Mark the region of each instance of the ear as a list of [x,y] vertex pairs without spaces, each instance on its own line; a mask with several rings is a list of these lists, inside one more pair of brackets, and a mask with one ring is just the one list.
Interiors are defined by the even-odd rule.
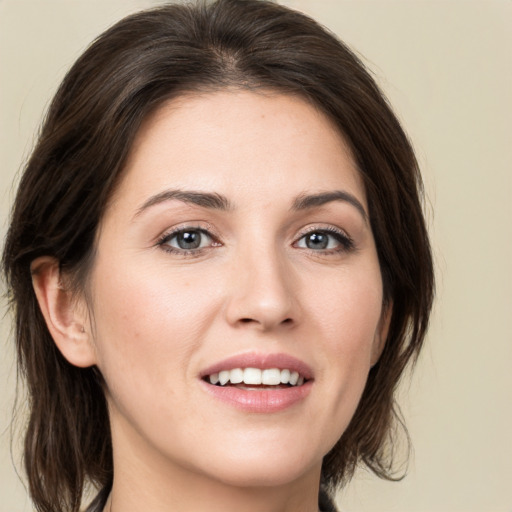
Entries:
[[371,359],[371,367],[373,367],[378,361],[380,357],[385,346],[389,330],[393,309],[393,305],[392,300],[383,306],[380,320],[376,330],[375,336],[372,348]]
[[40,257],[33,261],[31,265],[32,282],[39,305],[53,340],[64,357],[72,364],[79,367],[88,367],[95,364],[95,354],[87,308],[84,301],[74,296],[70,290],[63,283],[58,260],[51,257]]

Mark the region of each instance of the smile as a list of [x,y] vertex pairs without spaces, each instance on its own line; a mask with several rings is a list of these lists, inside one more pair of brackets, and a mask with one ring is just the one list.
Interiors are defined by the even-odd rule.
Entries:
[[203,388],[210,396],[229,406],[247,413],[275,413],[296,407],[305,401],[312,389],[314,383],[313,372],[308,364],[288,354],[275,354],[245,353],[220,361],[201,372],[200,381]]
[[250,368],[236,368],[229,370],[223,370],[217,373],[213,373],[207,376],[207,380],[212,384],[221,386],[234,385],[267,386],[278,386],[282,385],[293,386],[302,386],[307,379],[297,371],[288,369],[279,369],[277,368],[263,369],[248,367]]

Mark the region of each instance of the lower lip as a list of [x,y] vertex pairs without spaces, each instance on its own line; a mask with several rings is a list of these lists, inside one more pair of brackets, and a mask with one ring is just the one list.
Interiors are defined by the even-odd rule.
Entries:
[[246,389],[239,388],[234,386],[220,386],[212,385],[204,381],[200,381],[206,390],[206,391],[217,399],[243,411],[258,413],[270,413],[282,411],[296,405],[307,397],[311,390],[313,381],[309,381],[300,386],[284,388]]

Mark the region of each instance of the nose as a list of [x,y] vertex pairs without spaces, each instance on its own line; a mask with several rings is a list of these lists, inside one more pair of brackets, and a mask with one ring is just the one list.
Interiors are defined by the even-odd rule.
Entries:
[[294,326],[299,321],[300,309],[297,294],[297,279],[294,278],[293,271],[287,263],[284,256],[280,257],[277,253],[270,254],[271,250],[256,253],[239,255],[237,262],[233,265],[232,270],[230,295],[227,306],[227,322],[238,328],[244,326],[261,331],[269,331],[278,328]]

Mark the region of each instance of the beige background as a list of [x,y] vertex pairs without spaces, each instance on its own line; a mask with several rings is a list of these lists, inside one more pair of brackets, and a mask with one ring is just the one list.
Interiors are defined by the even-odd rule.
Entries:
[[[435,247],[438,275],[438,297],[428,344],[413,379],[403,385],[403,407],[415,449],[407,478],[399,483],[382,482],[363,471],[339,498],[342,512],[512,512],[512,128],[512,0],[493,1],[291,0],[283,2],[309,12],[358,50],[386,92],[413,139],[423,170],[430,202],[428,216]],[[0,235],[4,236],[8,209],[13,196],[11,184],[21,164],[29,153],[43,110],[65,71],[93,37],[128,12],[160,2],[145,0],[0,0]],[[15,373],[7,320],[1,322],[0,401],[0,512],[31,511],[24,489],[13,468],[9,446],[9,430],[15,386]],[[13,455],[17,462],[16,442]]]

